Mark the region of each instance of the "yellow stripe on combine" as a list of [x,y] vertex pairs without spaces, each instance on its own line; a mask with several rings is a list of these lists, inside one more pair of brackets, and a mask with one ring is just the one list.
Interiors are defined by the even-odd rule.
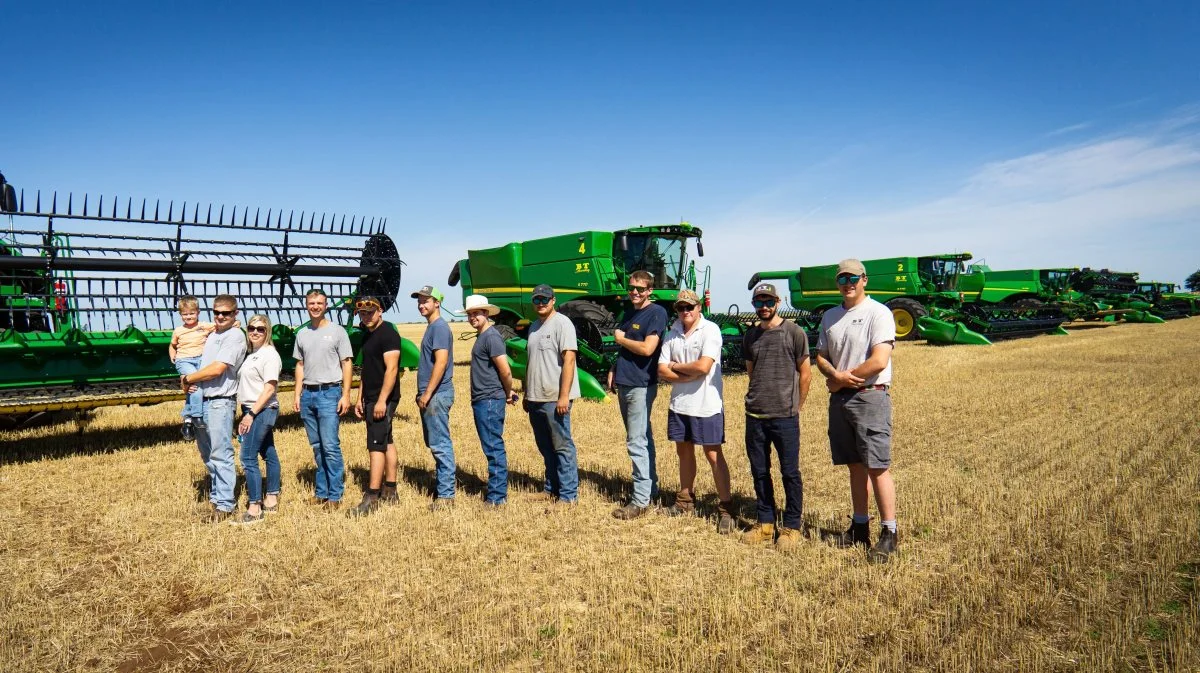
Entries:
[[[840,296],[840,290],[834,290],[830,291],[801,291],[802,296]],[[867,295],[904,295],[904,292],[892,291],[878,291],[867,288]]]
[[[483,288],[477,287],[472,289],[477,293],[481,294],[496,293],[521,293],[532,292],[532,288],[510,287],[493,287]],[[554,288],[555,293],[574,294],[588,294],[589,290]]]

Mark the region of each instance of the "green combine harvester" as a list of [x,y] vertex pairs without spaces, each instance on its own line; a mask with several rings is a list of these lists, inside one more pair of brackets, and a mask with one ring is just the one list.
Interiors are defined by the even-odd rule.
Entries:
[[[992,303],[968,300],[966,292],[981,293],[973,286],[963,287],[966,264],[972,257],[969,252],[915,257],[898,257],[862,261],[869,277],[867,293],[887,305],[894,315],[898,340],[925,339],[933,343],[990,344],[992,340],[1046,334],[1063,334],[1061,325],[1065,317],[1059,308],[1039,302],[1017,300]],[[792,270],[758,272],[751,277],[748,288],[768,279],[787,280],[791,306],[816,315],[841,303],[841,295],[836,284],[836,265],[823,265]]]
[[[654,277],[653,301],[665,307],[673,316],[673,304],[680,290],[691,289],[703,298],[705,317],[721,325],[725,341],[723,369],[735,370],[743,366],[740,341],[745,331],[759,320],[754,313],[712,313],[709,304],[710,268],[698,270],[695,261],[688,256],[688,242],[694,241],[697,256],[703,256],[702,230],[686,223],[638,227],[614,231],[586,231],[508,244],[494,248],[468,251],[467,257],[454,264],[447,282],[451,287],[461,284],[463,295],[482,294],[502,310],[493,320],[508,340],[510,357],[523,363],[523,339],[531,322],[536,319],[531,302],[531,290],[542,282],[555,288],[558,310],[574,322],[580,344],[579,366],[593,378],[605,375],[619,351],[611,337],[628,305],[627,288],[630,273],[643,269]],[[803,311],[784,312],[784,318],[796,320],[809,331],[814,344],[819,320]]]
[[[1063,312],[1067,322],[1096,320],[1112,322],[1122,318],[1129,322],[1161,322],[1156,317],[1131,302],[1127,284],[1122,278],[1109,279],[1103,274],[1077,268],[994,270],[982,263],[975,263],[959,278],[965,301],[975,301],[987,304],[1007,304],[1030,307],[1055,306]],[[1087,287],[1090,292],[1075,288]]]
[[1138,281],[1137,294],[1150,301],[1155,308],[1157,314],[1165,318],[1188,317],[1200,314],[1200,296],[1193,294],[1177,292],[1177,284],[1155,281]]
[[[1116,316],[1127,322],[1150,323],[1163,323],[1164,319],[1162,308],[1156,309],[1154,302],[1138,293],[1138,274],[1131,272],[1118,272],[1105,269],[1094,269],[1085,267],[1074,272],[1069,280],[1068,295],[1070,299],[1082,302],[1090,301],[1107,308],[1105,313]],[[1110,320],[1115,319],[1102,315],[1102,319]],[[1090,315],[1084,319],[1096,319]]]
[[[307,322],[304,293],[312,287],[322,288],[330,298],[330,318],[350,328],[354,319],[352,300],[359,293],[377,295],[387,310],[394,302],[400,285],[401,260],[382,220],[268,212],[182,205],[83,198],[18,194],[0,178],[0,258],[0,396],[0,419],[11,425],[42,412],[181,399],[177,375],[167,353],[172,331],[178,323],[177,304],[181,296],[197,296],[203,320],[215,295],[229,293],[238,298],[242,325],[252,314],[263,313],[273,321],[273,339],[289,373],[293,368],[294,327]],[[416,367],[417,347],[404,339],[401,367]],[[356,352],[362,337],[357,329],[349,329]]]

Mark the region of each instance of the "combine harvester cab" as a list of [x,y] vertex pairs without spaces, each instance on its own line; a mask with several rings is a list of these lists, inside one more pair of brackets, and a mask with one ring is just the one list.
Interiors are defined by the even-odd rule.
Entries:
[[[178,324],[177,301],[188,294],[198,297],[202,321],[208,318],[214,296],[226,293],[238,298],[241,326],[254,314],[264,314],[272,320],[274,341],[288,373],[295,367],[292,352],[296,326],[308,321],[304,292],[315,287],[328,293],[331,319],[347,327],[357,354],[362,335],[353,327],[353,298],[360,293],[378,296],[387,311],[399,291],[402,262],[382,220],[290,213],[145,201],[90,199],[10,192],[1,217],[8,229],[0,232],[0,388],[0,417],[12,422],[41,412],[182,399],[168,349],[173,328]],[[417,348],[404,339],[401,367],[416,367]]]
[[[970,253],[863,260],[868,276],[867,294],[888,306],[895,320],[898,341],[922,338],[935,343],[990,344],[992,339],[1060,332],[1063,319],[1060,311],[1042,306],[1009,304],[986,305],[967,300],[968,291],[977,297],[982,291],[982,282],[977,288],[969,282],[966,288],[959,286]],[[750,279],[750,287],[760,280],[779,278],[788,280],[792,305],[817,316],[841,302],[841,294],[836,285],[836,265],[824,265],[779,272],[759,272]]]

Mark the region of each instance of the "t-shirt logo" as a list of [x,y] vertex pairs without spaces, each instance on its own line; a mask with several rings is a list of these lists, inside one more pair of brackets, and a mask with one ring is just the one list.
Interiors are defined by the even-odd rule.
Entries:
[[632,329],[636,330],[640,329],[640,324],[636,323],[633,323],[632,325]]

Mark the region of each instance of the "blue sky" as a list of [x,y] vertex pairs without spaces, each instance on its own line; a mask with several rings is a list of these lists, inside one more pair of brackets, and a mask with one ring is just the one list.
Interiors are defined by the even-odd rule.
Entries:
[[[382,216],[407,263],[405,287],[441,282],[466,248],[585,229],[612,229],[685,219],[703,228],[716,306],[745,301],[745,281],[755,271],[872,257],[968,250],[997,268],[1086,265],[1141,271],[1144,278],[1182,281],[1200,262],[1200,2],[1009,2],[982,9],[970,3],[759,3],[751,11],[733,3],[319,3],[43,3],[4,1],[1,171],[18,187]],[[406,298],[393,318],[417,319]]]

